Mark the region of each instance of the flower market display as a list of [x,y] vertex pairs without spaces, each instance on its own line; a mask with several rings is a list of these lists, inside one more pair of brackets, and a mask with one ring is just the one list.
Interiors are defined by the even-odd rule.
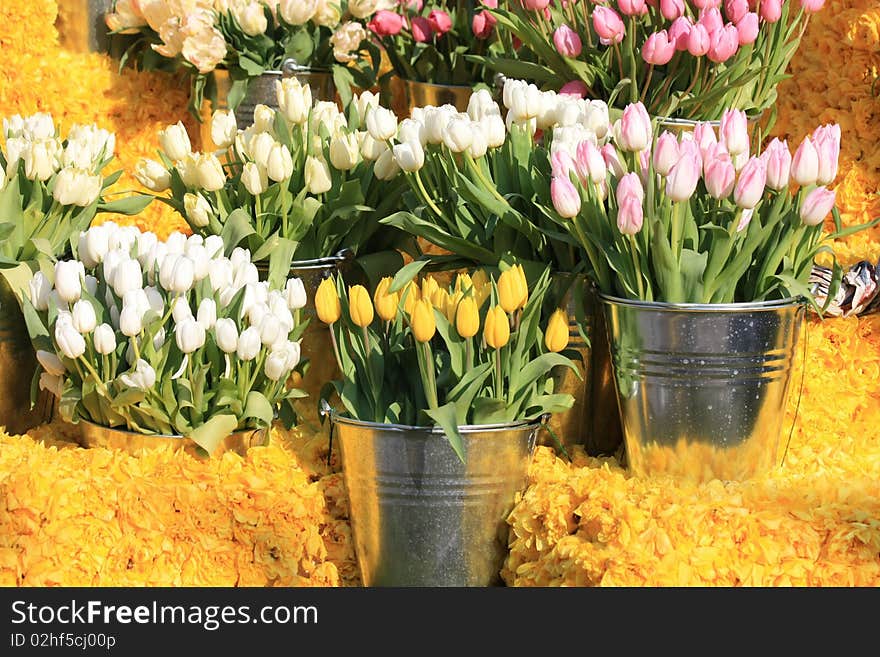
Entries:
[[[439,142],[426,131],[432,123],[419,114],[375,115],[373,135],[361,115],[351,124],[351,105],[346,108],[347,123],[384,145],[387,182],[403,186],[403,196],[385,222],[436,246],[429,260],[413,251],[416,262],[377,296],[378,277],[363,288],[334,278],[324,300],[337,299],[339,318],[334,323],[337,344],[368,344],[381,350],[387,298],[399,294],[397,319],[415,362],[405,375],[415,391],[431,390],[402,296],[425,285],[402,284],[416,275],[415,267],[485,267],[494,278],[496,298],[480,306],[478,329],[485,337],[489,309],[499,305],[504,288],[498,276],[521,264],[529,281],[568,265],[585,273],[593,266],[572,228],[597,224],[586,208],[611,208],[605,226],[616,230],[620,216],[615,175],[601,196],[591,196],[593,182],[578,174],[578,144],[586,141],[600,150],[611,145],[619,158],[602,158],[607,171],[618,164],[635,174],[646,199],[687,208],[700,231],[712,233],[713,251],[740,252],[751,231],[774,219],[789,222],[794,234],[830,248],[817,254],[817,262],[847,271],[862,261],[874,265],[880,256],[877,226],[864,228],[880,216],[880,100],[875,87],[880,72],[880,10],[870,1],[477,5],[469,27],[473,34],[489,26],[523,68],[506,74],[524,94],[501,100],[496,107],[481,94],[485,115],[434,108],[443,118]],[[880,586],[880,449],[876,446],[880,375],[880,314],[807,312],[791,368],[777,464],[771,471],[739,481],[736,478],[687,481],[675,476],[638,476],[623,449],[615,456],[589,457],[580,446],[568,447],[569,458],[552,447],[536,446],[510,514],[505,513],[499,573],[507,586]],[[377,581],[374,564],[365,566],[356,544],[387,535],[357,529],[365,526],[346,479],[344,436],[330,443],[327,431],[273,422],[264,444],[202,458],[166,446],[137,453],[80,445],[80,428],[67,422],[59,411],[49,423],[15,434],[0,417],[0,583],[5,586],[354,586]],[[0,5],[0,116],[51,114],[57,135],[69,135],[75,126],[96,125],[115,136],[114,160],[106,164],[124,174],[100,192],[105,201],[161,195],[182,201],[182,210],[156,200],[131,217],[114,210],[97,214],[91,225],[127,235],[154,233],[157,241],[205,247],[224,241],[222,256],[233,262],[250,245],[189,224],[184,195],[198,193],[218,217],[224,212],[219,192],[197,184],[177,192],[142,186],[174,177],[177,163],[157,153],[156,133],[180,122],[192,142],[199,126],[188,110],[190,72],[167,73],[121,67],[114,56],[65,50],[55,28],[58,8],[54,0],[12,1]],[[772,126],[768,135],[749,130],[748,158],[738,163],[728,144],[740,128],[726,134],[716,123],[713,133],[731,161],[717,147],[703,160],[688,200],[669,200],[678,193],[678,176],[659,174],[653,156],[643,161],[620,146],[626,106],[641,101],[650,117],[666,114],[722,122],[725,108],[750,112],[766,101],[762,122]],[[116,380],[138,377],[137,360],[121,348],[129,336],[116,329],[108,296],[121,309],[126,305],[103,270],[107,260],[80,280],[80,298],[70,305],[56,288],[52,301],[67,304],[68,315],[33,309],[42,321],[70,392],[90,378],[81,376],[64,349],[77,353],[75,331],[87,345],[96,345],[96,329],[106,321],[116,340]],[[745,91],[758,89],[759,81],[729,84],[710,101],[713,117],[687,113],[700,109],[700,93],[726,75],[731,82],[740,57],[757,56],[763,31],[798,22],[791,34],[795,48],[768,50],[770,61],[790,78],[763,80],[765,96],[749,105]],[[759,33],[753,44],[738,44],[725,62],[679,50],[660,64],[662,30],[668,44],[674,19],[732,38],[738,11],[757,15]],[[198,286],[187,293],[190,318],[174,315],[172,292],[146,276],[132,245],[127,263],[139,263],[142,291],[151,286],[162,296],[166,314],[165,349],[178,353],[177,338],[200,337]],[[437,331],[427,343],[437,366],[433,375],[438,388],[448,392],[447,339],[463,336],[432,289],[430,311]],[[203,148],[200,157],[215,156],[227,178],[238,177],[243,208],[253,231],[263,209],[257,210],[257,195],[244,196],[242,175],[245,164],[260,164],[234,143],[219,154]],[[629,279],[623,258],[609,254],[615,295],[650,288],[667,292],[653,268]],[[51,250],[39,239],[34,246],[45,262],[34,291],[53,278],[57,264],[78,270],[84,252],[78,239],[65,241],[71,253],[43,254]],[[620,16],[623,41],[601,43],[584,16],[605,7]],[[542,309],[535,349],[550,353],[571,333],[562,330],[562,316],[548,324],[553,308]],[[747,170],[760,178],[762,162],[766,184],[742,233],[725,233],[749,209],[742,205]],[[674,475],[700,466],[695,452],[670,449],[650,455],[657,466]],[[763,289],[769,299],[804,272],[787,251],[773,275],[766,276]],[[818,167],[829,165],[818,142],[839,144],[838,170],[811,177],[799,165],[812,163],[807,140],[817,151]],[[694,207],[726,208],[736,220],[702,229]],[[415,17],[415,9],[362,2],[367,40],[377,38],[366,26],[380,10]],[[542,63],[536,43],[565,65],[605,72],[590,83],[572,69]],[[709,192],[709,179],[734,169],[734,188],[717,198]],[[505,20],[532,20],[544,41],[517,36]],[[686,92],[652,108],[651,90],[662,84]],[[157,377],[173,384],[191,375],[151,363]],[[539,68],[556,93],[525,91]],[[642,207],[641,228],[633,237],[647,238],[647,228],[663,221]],[[733,287],[732,298],[715,289],[708,301],[742,298],[749,276]],[[767,184],[791,155],[788,187]],[[696,153],[686,131],[674,133],[675,151]],[[279,375],[286,387],[309,383],[309,372]],[[335,183],[329,134],[321,134],[321,148]],[[590,106],[604,115],[603,128],[584,123]],[[805,199],[818,188],[833,213]],[[632,96],[635,85],[619,85],[629,71],[637,71],[638,96]],[[267,25],[285,3],[264,3]],[[489,146],[488,137],[501,119],[502,144]],[[561,98],[564,83],[581,96],[574,105]],[[682,254],[700,242],[682,229]],[[644,49],[650,34],[629,25],[654,25],[652,48]],[[251,328],[251,317],[242,315],[236,328],[240,335]],[[218,329],[205,330],[205,357]],[[561,220],[553,196],[574,219]],[[141,157],[157,162],[146,178]],[[447,295],[456,291],[454,274],[450,285],[437,284]],[[418,17],[442,8],[424,3]],[[45,369],[44,387],[59,388]],[[480,354],[493,355],[492,345],[479,343]],[[40,354],[44,364],[58,372],[57,362]],[[708,30],[707,22],[720,18],[721,30]],[[215,301],[218,317],[233,312]],[[589,54],[595,50],[608,59],[605,66]],[[671,137],[651,153],[673,148]],[[378,161],[359,165],[375,174]],[[84,298],[96,313],[94,330]],[[143,335],[137,349],[155,346]],[[85,197],[86,185],[67,188]],[[369,393],[377,390],[360,382],[357,390]],[[54,204],[53,188],[40,198]],[[778,22],[766,13],[779,5]],[[487,138],[486,153],[479,153],[481,136]],[[651,125],[652,143],[663,131]],[[149,3],[130,2],[131,13]],[[173,331],[179,322],[194,330]],[[278,132],[272,138],[280,144],[286,137]],[[156,322],[151,310],[140,317]],[[633,243],[621,234],[620,247]]]

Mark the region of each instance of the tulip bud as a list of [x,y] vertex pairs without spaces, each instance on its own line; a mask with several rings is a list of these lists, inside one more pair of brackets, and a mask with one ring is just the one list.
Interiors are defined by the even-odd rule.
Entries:
[[55,341],[58,345],[61,351],[66,357],[74,359],[78,358],[84,354],[86,348],[86,344],[83,336],[79,333],[71,322],[57,322],[55,326]]
[[80,298],[82,291],[82,279],[84,276],[84,268],[82,263],[77,261],[58,261],[55,266],[55,288],[61,300],[68,303],[73,303]]
[[775,23],[781,18],[783,0],[762,0],[759,9],[760,18],[767,23]]
[[400,168],[393,156],[393,151],[387,148],[377,159],[374,166],[374,172],[377,179],[385,181],[393,179],[399,173]]
[[185,128],[182,122],[178,121],[177,124],[167,126],[164,130],[159,131],[158,135],[161,147],[167,157],[173,161],[177,161],[184,160],[191,152],[191,144]]
[[566,348],[570,339],[568,317],[566,312],[561,309],[557,309],[550,317],[544,337],[544,343],[549,352],[559,352]]
[[332,324],[341,318],[341,305],[333,279],[325,278],[319,285],[315,295],[315,308],[319,319],[326,324]]
[[582,43],[580,37],[576,32],[566,25],[561,25],[553,32],[553,42],[558,52],[565,57],[576,58],[581,54],[582,48]]
[[268,177],[265,167],[255,162],[246,162],[242,170],[241,180],[248,192],[254,196],[258,196],[266,191],[268,187]]
[[206,331],[211,329],[217,321],[217,317],[216,302],[211,298],[203,298],[199,305],[197,312],[197,321]]
[[841,136],[839,124],[821,126],[814,131],[811,140],[817,152],[819,164],[817,178],[817,185],[827,185],[833,183],[837,176]]
[[[286,337],[286,326],[276,317],[269,311],[264,314],[260,320],[259,324],[253,324],[259,328],[261,344],[270,347]],[[266,306],[267,311],[269,306]]]
[[787,188],[789,184],[792,159],[791,154],[787,145],[787,141],[780,142],[779,138],[774,138],[772,142],[768,145],[761,157],[764,161],[767,169],[767,185],[773,189],[780,191]]
[[84,334],[89,333],[95,329],[97,322],[95,310],[91,303],[85,299],[80,299],[74,303],[72,310],[73,326],[79,333]]
[[230,354],[236,352],[238,345],[238,333],[237,326],[234,320],[230,318],[219,318],[214,325],[215,340],[219,348],[225,353]]
[[747,120],[745,112],[738,110],[725,110],[722,116],[720,127],[720,133],[721,139],[730,155],[733,156],[749,151],[749,140]]
[[185,354],[190,354],[203,346],[205,342],[205,328],[197,321],[191,317],[178,324],[175,327],[175,337],[176,343],[181,352]]
[[352,321],[358,326],[364,328],[368,326],[372,323],[374,316],[374,311],[368,291],[361,285],[356,285],[349,288],[349,311]]
[[93,338],[95,349],[99,354],[106,355],[110,354],[115,350],[117,345],[115,333],[112,327],[108,324],[102,323],[95,328]]
[[266,105],[259,103],[254,108],[254,119],[253,128],[254,132],[261,133],[265,132],[274,135],[274,131],[275,111]]
[[404,310],[406,313],[411,315],[415,306],[415,302],[421,298],[421,293],[417,284],[413,279],[406,287],[401,295],[401,298],[404,304]]
[[138,359],[134,366],[134,370],[127,374],[120,375],[120,381],[125,387],[134,389],[147,390],[153,387],[156,381],[156,375],[155,371],[151,365],[142,359]]
[[284,295],[288,308],[292,311],[305,307],[307,301],[307,297],[303,282],[300,278],[289,278],[286,283]]
[[228,149],[234,142],[238,132],[236,119],[233,110],[218,110],[213,113],[211,125],[211,139],[218,149]]
[[700,167],[699,163],[693,155],[683,155],[673,166],[666,180],[666,193],[673,201],[680,202],[686,201],[692,197],[700,178]]
[[30,180],[46,181],[57,171],[60,164],[58,157],[59,145],[55,139],[30,142],[26,142],[21,156],[24,160],[26,177]]
[[428,299],[424,298],[417,300],[414,304],[410,318],[412,332],[414,337],[417,342],[424,343],[430,341],[436,332],[436,321],[433,307]]
[[791,178],[799,185],[804,187],[816,184],[818,180],[819,170],[819,156],[817,150],[809,137],[805,137],[793,156],[791,167]]
[[421,291],[420,297],[429,300],[433,297],[434,293],[439,289],[439,285],[433,276],[429,275],[422,280]]
[[825,218],[834,208],[836,196],[836,192],[828,189],[824,186],[820,186],[810,191],[806,196],[799,210],[799,214],[804,224],[810,226],[816,226],[822,224]]
[[674,165],[679,159],[679,151],[678,142],[674,134],[670,132],[663,132],[658,139],[653,154],[653,162],[655,171],[663,176],[667,176]]
[[674,41],[670,39],[666,30],[662,30],[649,35],[643,47],[641,52],[643,60],[648,64],[661,66],[670,62],[676,50],[676,45]]
[[289,373],[291,368],[287,366],[291,358],[286,347],[279,350],[272,350],[267,357],[264,366],[264,373],[271,381],[278,381],[285,377]]
[[602,44],[607,46],[621,42],[625,36],[626,30],[623,22],[619,15],[612,9],[599,5],[593,8],[592,15],[593,26]]
[[497,283],[499,303],[505,312],[511,313],[524,306],[527,297],[528,291],[524,284],[525,282],[516,268],[510,268],[501,273]]
[[643,224],[644,215],[641,201],[635,196],[625,196],[618,209],[617,220],[617,227],[623,235],[635,235],[640,231]]
[[259,329],[251,325],[243,331],[239,337],[236,352],[239,359],[245,361],[253,360],[258,354],[261,348],[261,337]]
[[488,310],[485,321],[483,334],[487,345],[492,348],[499,349],[506,345],[509,340],[510,332],[509,318],[503,309],[500,305],[496,305]]
[[651,142],[652,130],[650,118],[645,107],[640,101],[636,103],[627,105],[620,120],[619,145],[622,149],[635,152],[646,149]]
[[376,107],[371,107],[366,116],[366,127],[371,137],[377,141],[385,142],[395,136],[398,126],[395,114],[389,109],[378,106]]
[[154,192],[163,192],[169,188],[171,180],[170,172],[160,163],[148,158],[141,158],[136,165],[134,174],[139,183],[148,189]]
[[734,200],[739,207],[746,209],[753,209],[758,203],[763,195],[766,182],[766,167],[763,161],[757,157],[751,157],[743,168],[734,189]]
[[399,299],[399,292],[388,292],[392,282],[392,277],[383,277],[380,281],[375,291],[373,299],[376,312],[383,321],[389,322],[394,320],[397,314]]
[[407,142],[393,145],[393,156],[399,167],[406,172],[415,172],[422,168],[424,164],[425,155],[424,150],[419,142]]
[[706,165],[705,178],[705,184],[708,192],[713,198],[722,199],[729,197],[734,188],[736,175],[733,163],[728,159],[713,159]]
[[199,154],[196,159],[196,166],[198,185],[203,189],[207,191],[217,191],[223,188],[226,181],[226,177],[223,171],[221,163],[215,155],[211,154]]
[[473,296],[466,296],[459,302],[455,316],[455,324],[458,334],[463,338],[471,338],[478,332],[480,324],[479,313],[479,309],[476,300]]
[[578,215],[581,208],[581,202],[579,194],[577,190],[569,178],[565,177],[554,177],[551,182],[551,198],[554,208],[560,217],[568,219]]
[[[266,162],[266,169],[268,178],[276,182],[283,182],[289,180],[293,171],[293,163],[291,154],[287,146],[276,142],[272,146],[269,152]],[[309,174],[309,160],[314,159],[309,157],[306,164],[306,180],[308,186]]]
[[464,115],[461,116],[457,115],[449,120],[443,133],[443,143],[454,153],[461,153],[468,149],[471,144],[473,137],[471,129],[471,120]]
[[332,138],[330,143],[329,150],[330,161],[335,168],[341,171],[348,171],[354,168],[360,160],[360,153],[357,135],[353,133],[340,133]]
[[322,194],[330,190],[332,186],[331,172],[326,162],[323,158],[319,158],[312,156],[308,156],[306,160],[304,174],[306,187],[311,194],[317,195]]
[[52,291],[52,286],[47,278],[43,273],[38,271],[34,275],[29,282],[29,297],[36,310],[40,311],[44,311],[48,309],[50,292]]
[[66,370],[64,365],[55,353],[50,352],[43,350],[36,350],[36,357],[39,363],[45,372],[52,376],[60,376],[64,374]]

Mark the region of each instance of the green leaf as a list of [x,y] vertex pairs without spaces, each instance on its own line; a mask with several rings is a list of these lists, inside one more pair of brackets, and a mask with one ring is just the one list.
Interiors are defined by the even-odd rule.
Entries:
[[226,219],[221,234],[227,251],[226,255],[229,256],[236,246],[240,245],[244,239],[255,233],[251,223],[251,218],[247,212],[241,208],[237,208],[230,213]]
[[505,400],[501,399],[483,397],[475,400],[473,406],[473,416],[472,423],[478,425],[503,423],[509,421],[507,417],[509,406]]
[[416,260],[402,267],[393,278],[392,283],[389,289],[391,293],[402,290],[409,282],[413,280],[424,267],[428,264],[428,260]]
[[453,450],[462,462],[466,462],[466,458],[463,449],[463,443],[456,419],[456,409],[454,403],[448,403],[443,406],[433,409],[429,409],[424,411],[427,416],[434,420],[437,426],[442,428],[449,443]]
[[243,415],[243,419],[252,418],[259,420],[261,426],[268,426],[272,423],[274,416],[274,411],[269,401],[262,393],[253,390],[248,393]]
[[126,215],[135,215],[141,213],[152,201],[154,197],[150,195],[136,195],[119,199],[113,201],[99,203],[97,207],[98,212],[115,213]]
[[187,437],[204,449],[208,454],[212,454],[218,445],[238,427],[238,419],[232,415],[223,414],[214,416],[205,423],[188,433]]

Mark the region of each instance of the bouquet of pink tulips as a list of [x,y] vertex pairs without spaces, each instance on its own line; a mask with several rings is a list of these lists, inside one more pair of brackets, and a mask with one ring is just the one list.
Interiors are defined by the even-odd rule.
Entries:
[[718,120],[724,108],[736,108],[755,114],[775,106],[777,84],[783,79],[812,13],[822,8],[825,0],[723,0],[665,0],[620,0],[598,3],[551,2],[547,0],[514,0],[490,11],[497,19],[499,29],[512,31],[523,43],[514,59],[479,59],[483,63],[507,75],[527,79],[554,89],[565,87],[608,102],[613,108],[641,100],[651,115],[700,120]]
[[[579,242],[590,260],[593,276],[602,293],[636,299],[682,303],[719,303],[750,302],[797,296],[807,297],[817,307],[808,283],[814,259],[821,252],[832,252],[830,241],[876,224],[880,218],[869,224],[842,229],[835,206],[835,192],[828,188],[837,175],[840,140],[839,125],[823,125],[803,139],[792,157],[787,142],[774,139],[761,153],[751,147],[745,112],[736,109],[723,112],[718,132],[710,123],[698,123],[693,132],[655,134],[644,104],[629,104],[612,129],[613,140],[601,149],[587,139],[575,148],[557,151],[552,158],[551,199],[559,224]],[[833,216],[834,233],[822,233],[828,215]]]

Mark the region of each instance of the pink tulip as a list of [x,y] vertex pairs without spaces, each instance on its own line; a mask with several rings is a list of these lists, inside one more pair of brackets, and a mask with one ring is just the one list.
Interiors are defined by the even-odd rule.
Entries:
[[641,181],[636,173],[627,173],[620,178],[616,191],[616,197],[618,205],[622,205],[625,199],[631,197],[637,198],[640,203],[644,201],[644,189]]
[[774,138],[764,151],[761,156],[766,165],[767,173],[767,185],[773,189],[778,190],[782,190],[788,187],[790,176],[792,158],[786,141],[781,141],[777,138]]
[[399,5],[410,12],[417,13],[421,12],[424,5],[423,0],[399,0]]
[[637,16],[646,14],[648,10],[645,0],[618,0],[618,6],[622,14],[629,16]]
[[799,210],[800,217],[804,223],[809,226],[815,226],[821,224],[825,218],[833,209],[835,204],[836,192],[829,190],[825,187],[820,186],[809,192],[805,198]]
[[768,23],[775,23],[781,18],[782,8],[782,0],[761,0],[759,12],[761,19]]
[[579,36],[576,32],[566,25],[561,25],[554,31],[553,38],[554,45],[559,53],[564,56],[574,58],[579,56],[582,51],[582,42]]
[[749,7],[748,0],[724,0],[724,9],[727,20],[735,24],[749,11]]
[[707,148],[717,143],[718,141],[713,125],[708,122],[700,122],[695,125],[693,133],[695,140],[699,146],[701,152],[705,158],[705,152]]
[[729,24],[711,34],[710,45],[707,55],[710,60],[716,63],[722,63],[726,61],[736,53],[739,47],[739,35],[736,26]]
[[711,44],[711,38],[705,26],[701,24],[697,23],[690,28],[687,41],[687,49],[690,54],[697,57],[707,54]]
[[733,160],[727,151],[723,143],[714,143],[709,146],[702,152],[704,164],[704,172],[707,171],[708,165],[716,160],[720,160],[733,163]]
[[619,206],[617,216],[617,225],[621,233],[625,235],[635,235],[641,230],[644,218],[644,214],[641,201],[637,198],[631,196],[626,198]]
[[688,47],[688,38],[693,24],[689,17],[683,16],[673,21],[668,31],[670,40],[674,42],[677,51],[685,51]]
[[824,5],[825,0],[801,0],[801,6],[805,12],[810,13],[814,13],[820,11]]
[[592,142],[588,140],[584,140],[577,146],[575,164],[578,175],[585,182],[588,178],[597,184],[606,181],[607,171],[607,166],[602,154],[598,147]]
[[568,177],[553,177],[550,189],[552,202],[557,213],[563,218],[573,218],[579,214],[581,206],[581,201],[579,193],[571,181]]
[[728,198],[733,191],[735,182],[735,172],[733,164],[729,159],[725,160],[720,158],[707,161],[704,179],[707,191],[713,198],[720,199]]
[[673,21],[683,16],[685,11],[685,5],[684,0],[660,0],[659,5],[661,14],[668,20]]
[[522,6],[526,9],[530,11],[542,11],[546,9],[550,3],[550,0],[522,0]]
[[716,8],[713,7],[702,10],[697,23],[704,26],[707,32],[711,35],[717,30],[722,28],[724,24],[723,18],[720,11]]
[[725,110],[722,115],[720,126],[720,136],[728,152],[733,156],[749,151],[749,139],[747,118],[745,112],[740,110]]
[[602,6],[598,6],[593,9],[592,18],[594,28],[599,37],[602,44],[607,46],[612,44],[621,42],[625,34],[625,27],[623,22],[619,15],[612,9]]
[[700,167],[702,168],[703,158],[702,153],[696,141],[691,138],[683,138],[678,145],[679,157],[689,156],[695,159]]
[[552,154],[551,159],[551,175],[555,177],[560,177],[569,178],[571,172],[575,170],[575,162],[571,155],[567,150],[559,149]]
[[747,228],[750,223],[754,213],[754,209],[743,209],[741,215],[741,217],[736,229],[737,233],[741,232]]
[[428,13],[427,19],[431,27],[438,35],[442,35],[449,31],[452,27],[452,20],[448,13],[442,10],[433,10]]
[[653,157],[654,168],[660,175],[664,176],[668,175],[673,166],[680,156],[678,142],[674,134],[670,132],[663,132],[658,139],[654,150]]
[[581,98],[585,98],[588,92],[588,87],[582,80],[574,80],[569,82],[568,82],[561,87],[558,93],[560,95],[567,95],[576,96]]
[[609,143],[600,149],[600,151],[607,167],[611,171],[613,176],[617,178],[621,178],[625,174],[626,170],[622,162],[618,153],[613,144]]
[[397,35],[403,29],[405,22],[404,17],[399,14],[386,10],[379,10],[374,16],[372,20],[367,23],[367,28],[380,37]]
[[809,137],[805,137],[797,149],[793,157],[791,167],[791,177],[799,186],[808,186],[816,184],[818,180],[819,170],[819,156],[817,150]]
[[498,20],[487,9],[475,14],[472,20],[472,30],[475,36],[480,39],[486,39],[490,37]]
[[650,118],[643,103],[639,102],[627,105],[621,117],[619,134],[620,140],[618,145],[624,150],[631,151],[640,151],[645,149],[650,145],[652,136],[652,127]]
[[498,0],[480,0],[480,4],[490,9],[499,7],[498,6]]
[[419,16],[411,18],[411,29],[415,42],[426,42],[432,39],[433,33],[433,29],[427,18]]
[[698,9],[703,10],[707,9],[716,8],[721,5],[721,0],[693,0],[693,5]]
[[666,193],[669,198],[676,202],[682,202],[688,200],[693,195],[700,178],[701,167],[696,158],[689,154],[681,157],[673,166],[666,180]]
[[670,61],[675,53],[675,43],[669,40],[666,30],[661,30],[650,35],[642,48],[642,56],[645,62],[654,65],[665,65]]
[[833,183],[837,176],[840,147],[841,132],[838,124],[820,126],[813,132],[812,141],[818,154],[819,164],[817,179],[817,185],[827,185]]
[[740,46],[747,45],[755,42],[759,32],[759,19],[756,13],[748,12],[736,24],[736,28]]
[[643,185],[647,186],[650,176],[650,168],[652,159],[650,145],[649,147],[639,152],[639,174]]
[[758,157],[751,157],[743,168],[734,189],[734,202],[741,208],[750,209],[754,208],[762,198],[766,182],[766,168],[764,162]]

